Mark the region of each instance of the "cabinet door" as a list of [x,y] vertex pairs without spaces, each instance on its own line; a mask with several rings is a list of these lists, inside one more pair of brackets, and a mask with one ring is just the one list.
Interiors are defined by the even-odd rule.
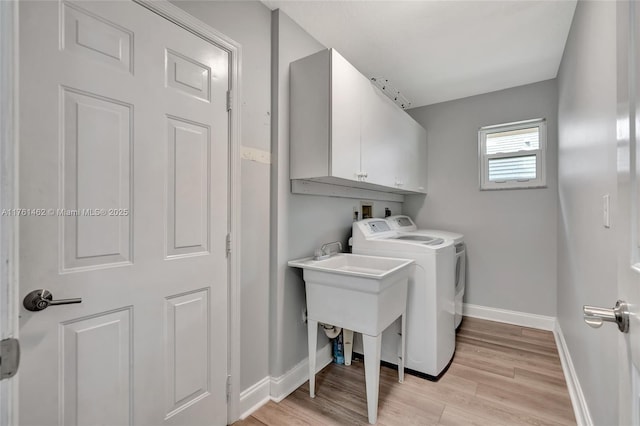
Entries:
[[427,193],[427,164],[428,150],[426,130],[415,122],[413,127],[416,128],[417,137],[416,140],[416,150],[417,154],[415,158],[415,166],[414,175],[417,180],[417,185],[415,188],[416,191],[422,193]]
[[405,114],[402,129],[402,136],[400,154],[400,162],[401,166],[397,169],[396,187],[403,190],[426,193],[427,164],[427,154],[426,131],[416,122],[409,116]]
[[363,86],[362,81],[365,77],[334,50],[331,51],[331,131],[330,156],[331,160],[329,174],[332,176],[352,180],[358,180],[358,174],[360,170],[360,132],[362,109],[362,98]]
[[402,127],[398,121],[398,113],[402,113],[392,100],[391,100],[370,82],[367,79],[365,102],[363,106],[361,162],[362,171],[366,176],[365,181],[374,184],[390,187],[394,187],[396,170],[399,166],[398,159],[398,147],[397,142],[399,138],[398,129]]

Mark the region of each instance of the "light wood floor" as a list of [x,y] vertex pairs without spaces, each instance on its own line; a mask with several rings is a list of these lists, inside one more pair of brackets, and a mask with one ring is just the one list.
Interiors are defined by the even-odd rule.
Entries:
[[[381,367],[378,425],[576,425],[553,334],[549,332],[465,317],[458,333],[454,359],[447,373],[436,383],[405,374],[405,383],[397,383],[397,371],[385,367]],[[308,392],[308,381],[280,403],[269,402],[243,421],[234,424],[240,426],[333,425],[367,425],[364,370],[362,361],[357,360],[349,367],[331,364],[316,376],[316,398],[310,399]]]

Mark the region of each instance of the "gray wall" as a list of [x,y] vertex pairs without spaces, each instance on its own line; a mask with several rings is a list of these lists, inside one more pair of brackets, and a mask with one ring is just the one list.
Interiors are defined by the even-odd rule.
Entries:
[[[560,203],[558,219],[558,318],[595,425],[618,424],[617,349],[618,330],[614,327],[603,327],[596,331],[583,324],[581,308],[584,304],[611,306],[617,298],[617,245],[615,237],[617,200],[616,141],[616,3],[596,1],[578,3],[558,77],[559,101],[559,197]],[[612,229],[604,229],[602,222],[602,195],[611,194]]]
[[[405,203],[405,212],[415,218],[419,227],[449,230],[464,233],[467,246],[467,285],[464,303],[550,316],[556,316],[557,194],[557,103],[556,80],[550,80],[533,84],[414,109],[408,112],[427,129],[428,147],[428,193],[426,197],[410,196]],[[534,118],[547,118],[547,188],[491,191],[479,191],[478,152],[478,129],[483,126]]]
[[[240,382],[242,391],[269,375],[268,359],[269,313],[269,213],[270,165],[242,159],[241,172],[241,251],[241,372]],[[270,152],[270,10],[258,1],[173,1],[176,5],[242,45],[241,83],[241,145]]]
[[[287,266],[287,260],[313,255],[315,248],[319,248],[323,243],[337,240],[342,241],[345,249],[347,240],[351,233],[353,207],[361,205],[359,200],[291,194],[289,175],[289,63],[325,48],[284,13],[276,9],[273,13],[272,31],[273,66],[272,73],[273,80],[272,93],[273,97],[272,150],[274,161],[272,168],[272,240],[271,253],[272,257],[270,359],[272,377],[279,377],[307,357],[307,329],[302,320],[302,312],[306,306],[304,286],[301,271]],[[374,206],[374,215],[383,217],[385,206],[397,213],[401,211],[401,204],[375,201]],[[319,335],[319,347],[326,342],[326,336]]]

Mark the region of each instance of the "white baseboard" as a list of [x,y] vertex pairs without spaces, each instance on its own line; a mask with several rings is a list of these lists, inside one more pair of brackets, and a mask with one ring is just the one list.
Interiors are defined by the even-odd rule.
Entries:
[[559,323],[556,321],[554,330],[554,334],[564,374],[575,415],[578,426],[593,426],[593,421],[590,415],[589,409],[573,364],[571,356]]
[[270,400],[270,376],[266,376],[266,377],[240,393],[240,403],[239,405],[241,414],[239,419],[243,420]]
[[[308,367],[309,369],[308,357],[284,374],[276,378],[272,377],[270,381],[270,398],[275,402],[280,402],[308,380]],[[317,351],[316,362],[316,371],[319,371],[325,367],[333,361],[332,354],[332,346],[330,341],[329,343]]]
[[511,324],[550,331],[554,331],[556,321],[555,317],[534,314],[476,305],[463,303],[463,315],[466,316]]

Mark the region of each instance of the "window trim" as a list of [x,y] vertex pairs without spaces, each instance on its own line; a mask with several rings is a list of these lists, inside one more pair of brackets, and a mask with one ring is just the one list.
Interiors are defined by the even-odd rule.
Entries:
[[[529,189],[546,187],[546,143],[547,139],[546,122],[545,118],[533,119],[481,127],[478,131],[479,188],[481,190]],[[515,152],[490,154],[485,154],[486,150],[486,137],[490,134],[529,128],[537,127],[539,134],[539,149],[535,150],[523,150]],[[522,180],[490,181],[488,177],[489,163],[489,159],[504,158],[522,157],[536,155],[536,179]]]

